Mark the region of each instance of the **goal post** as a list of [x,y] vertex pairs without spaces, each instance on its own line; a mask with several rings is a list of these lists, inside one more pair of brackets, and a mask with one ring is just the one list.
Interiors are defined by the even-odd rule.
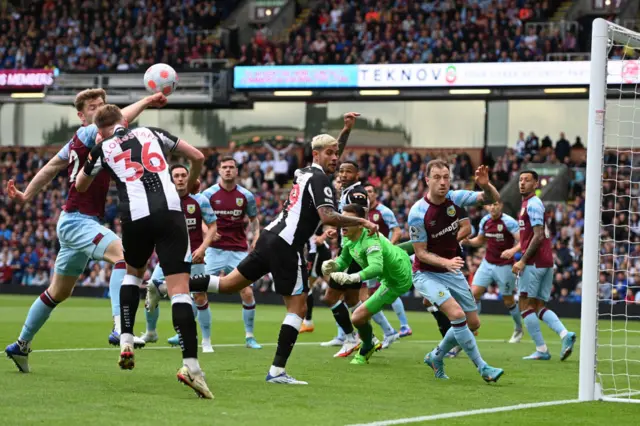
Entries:
[[[640,325],[639,316],[625,302],[625,295],[614,297],[613,279],[621,272],[628,280],[628,286],[632,287],[630,262],[635,262],[631,253],[640,245],[631,234],[631,215],[640,213],[631,201],[640,199],[640,182],[634,184],[640,169],[640,104],[635,105],[639,95],[637,54],[640,50],[640,34],[598,18],[593,21],[590,71],[584,237],[579,380],[579,401],[597,400],[640,403]],[[616,49],[624,62],[612,65],[608,60],[611,49]],[[603,211],[612,217],[622,217],[624,222],[602,223]],[[607,79],[617,73],[617,87],[607,88]],[[608,278],[600,285],[601,271]],[[633,99],[623,99],[628,94],[633,94]],[[616,151],[611,155],[606,155],[605,150]]]

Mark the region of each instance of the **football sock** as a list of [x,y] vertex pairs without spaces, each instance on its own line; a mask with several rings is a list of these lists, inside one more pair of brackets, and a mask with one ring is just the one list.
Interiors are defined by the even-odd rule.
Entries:
[[160,307],[158,306],[155,310],[151,312],[145,309],[146,329],[149,332],[155,332],[157,328],[157,324],[159,317],[159,313]]
[[538,317],[533,309],[528,309],[522,312],[522,317],[525,325],[530,335],[536,346],[536,349],[541,352],[547,352],[546,344],[543,338]]
[[123,279],[121,288],[120,289],[120,299],[121,333],[120,343],[122,349],[126,345],[133,345],[133,332],[137,310],[139,305],[140,297],[140,293],[139,289],[142,282],[142,279],[130,274],[126,274]]
[[293,313],[288,313],[285,317],[280,330],[275,357],[273,361],[272,368],[281,369],[283,370],[275,370],[276,375],[284,371],[285,366],[297,339],[302,320],[299,316]]
[[312,291],[309,291],[307,298],[307,309],[305,317],[305,321],[309,322],[312,321],[312,317],[314,304],[314,299]]
[[442,341],[438,345],[430,354],[437,360],[441,362],[444,357],[457,343],[454,333],[453,329],[450,328],[445,334]]
[[338,301],[331,309],[335,320],[339,327],[344,333],[348,335],[353,333],[353,326],[350,319],[350,314],[348,309],[346,305],[343,301]]
[[522,320],[518,304],[514,302],[514,306],[508,307],[508,309],[512,317],[515,324],[515,329],[518,330],[522,330]]
[[479,315],[481,312],[481,300],[477,300],[476,302],[477,312]]
[[113,267],[109,283],[109,292],[112,310],[112,316],[120,316],[120,290],[124,277],[126,274],[126,264],[124,260],[120,260],[113,265]]
[[370,351],[373,346],[373,330],[370,322],[368,320],[364,325],[357,327],[360,338],[362,341],[362,345],[359,354],[364,355]]
[[538,314],[540,320],[544,322],[555,332],[562,338],[566,336],[568,332],[566,328],[557,315],[554,311],[544,308]]
[[406,315],[404,305],[402,300],[399,296],[391,305],[400,322],[400,326],[403,327],[409,327],[408,321]]
[[254,300],[254,303],[250,305],[246,305],[243,301],[242,307],[243,305],[243,318],[246,336],[247,337],[253,337],[255,315],[255,311],[256,305]]
[[201,328],[202,334],[203,339],[210,339],[211,337],[212,316],[209,305],[208,300],[204,305],[200,306],[196,306],[197,310],[197,318]]
[[341,340],[345,340],[346,336],[346,335],[342,328],[337,323],[337,339]]
[[380,311],[372,316],[372,318],[382,329],[385,336],[387,336],[395,334],[395,331],[382,311]]
[[19,337],[19,341],[28,342],[32,340],[36,334],[48,319],[52,311],[59,303],[52,298],[46,289],[33,303],[28,312],[27,317]]
[[451,321],[451,328],[453,331],[455,338],[458,343],[464,350],[473,363],[474,363],[480,372],[487,364],[482,358],[478,349],[475,337],[468,327],[466,318],[462,318]]
[[197,353],[198,349],[197,336],[197,329],[195,320],[193,314],[193,302],[191,298],[188,294],[176,294],[171,298],[173,326],[179,337],[179,342],[182,352],[183,364],[189,368],[193,373],[200,373],[200,367],[197,362]]
[[446,335],[449,330],[451,326],[451,323],[448,318],[445,314],[438,310],[432,312],[433,317],[436,319],[438,326],[440,332],[443,337]]
[[213,275],[206,275],[202,274],[200,275],[196,275],[190,278],[189,285],[190,292],[196,293],[198,292],[219,293],[219,289],[220,277]]

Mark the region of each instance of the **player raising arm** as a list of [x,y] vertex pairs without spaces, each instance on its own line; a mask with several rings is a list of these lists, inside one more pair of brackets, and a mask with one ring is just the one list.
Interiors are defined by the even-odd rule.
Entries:
[[538,174],[534,171],[521,171],[519,179],[519,187],[522,198],[522,203],[519,216],[520,238],[523,253],[521,259],[512,266],[512,272],[520,277],[518,284],[520,292],[519,303],[525,325],[536,346],[536,351],[531,355],[523,358],[529,360],[547,360],[551,358],[541,332],[539,319],[544,321],[549,327],[559,335],[562,340],[560,360],[564,361],[572,352],[576,337],[575,333],[569,332],[555,313],[544,306],[549,299],[553,283],[553,262],[552,245],[544,220],[545,209],[541,200],[535,194],[539,181]]
[[480,323],[474,299],[466,279],[460,270],[465,263],[460,256],[461,250],[457,238],[460,216],[464,207],[480,203],[492,203],[499,200],[499,193],[489,182],[487,166],[481,166],[476,170],[475,179],[483,192],[474,192],[465,190],[451,191],[449,165],[441,160],[432,160],[427,165],[426,175],[427,195],[411,208],[408,219],[411,237],[415,249],[414,285],[430,303],[437,306],[449,319],[452,326],[438,346],[430,353],[426,355],[424,361],[434,370],[436,378],[447,379],[444,369],[443,357],[457,344],[461,346],[476,366],[483,379],[488,382],[496,382],[505,373],[502,369],[490,367],[481,357],[473,332],[479,328]]
[[513,258],[516,252],[520,251],[519,239],[520,239],[518,222],[510,216],[503,213],[503,205],[500,201],[487,206],[490,213],[483,217],[479,225],[479,231],[477,237],[465,241],[470,247],[480,247],[486,244],[486,254],[480,266],[474,275],[472,286],[474,297],[480,314],[481,298],[491,283],[496,282],[499,287],[504,303],[514,320],[515,330],[508,343],[518,343],[522,339],[523,333],[520,311],[513,297],[516,292],[515,283],[515,278],[512,272]]
[[187,157],[191,162],[187,187],[192,189],[198,178],[205,158],[202,153],[182,140],[160,129],[141,127],[131,130],[126,129],[120,109],[114,105],[106,105],[100,109],[96,116],[96,122],[105,140],[94,147],[77,181],[78,192],[86,191],[97,174],[105,168],[115,180],[120,204],[124,252],[127,270],[120,292],[121,300],[121,325],[122,329],[119,364],[122,369],[134,368],[133,331],[139,300],[139,291],[148,261],[155,249],[163,269],[171,301],[174,330],[180,334],[183,363],[177,374],[178,380],[193,389],[199,397],[213,399],[197,359],[197,330],[193,313],[193,302],[189,294],[189,273],[191,269],[192,254],[185,217],[177,190],[171,181],[166,156],[168,152],[175,151]]
[[[373,340],[373,331],[369,320],[377,313],[381,311],[386,304],[390,304],[402,294],[406,293],[412,287],[412,270],[410,258],[403,250],[391,244],[389,240],[382,235],[372,234],[361,226],[342,227],[343,243],[341,255],[337,259],[324,262],[322,269],[324,274],[329,274],[334,281],[340,285],[351,285],[373,279],[380,279],[381,284],[374,294],[355,310],[352,316],[352,322],[358,330],[362,343],[359,351],[351,362],[353,364],[367,364],[369,359],[377,348]],[[363,218],[367,215],[366,210],[359,204],[350,204],[343,208],[343,215]],[[360,271],[352,273],[342,272],[348,269],[354,261],[361,267]]]

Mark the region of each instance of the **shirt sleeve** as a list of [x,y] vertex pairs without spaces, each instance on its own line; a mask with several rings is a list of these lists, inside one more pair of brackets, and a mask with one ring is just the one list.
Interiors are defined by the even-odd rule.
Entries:
[[255,218],[258,214],[256,201],[254,195],[248,191],[247,190],[248,194],[245,195],[247,199],[247,215],[251,218]]
[[334,209],[336,208],[333,188],[329,179],[324,173],[314,173],[310,180],[309,189],[312,196],[314,206],[317,209],[323,206],[329,206]]
[[353,243],[349,242],[345,242],[346,238],[343,238],[343,247],[338,258],[336,259],[337,269],[339,271],[344,271],[352,263],[353,259],[349,251],[349,246]]
[[93,148],[95,144],[98,133],[98,127],[94,124],[89,125],[81,127],[76,131],[76,136],[83,144],[89,148]]
[[61,148],[57,154],[59,158],[65,161],[69,161],[70,155],[70,147],[71,141],[69,141]]
[[539,199],[533,200],[532,198],[527,205],[527,212],[530,222],[531,227],[540,226],[544,225],[544,215],[545,209],[543,203]]
[[427,233],[425,227],[424,220],[426,212],[420,205],[421,201],[420,201],[414,205],[410,211],[408,219],[409,228],[410,234],[410,238],[413,243],[420,242],[427,242]]
[[164,148],[171,152],[176,148],[180,140],[179,138],[164,130],[159,128],[153,127],[146,127],[151,131],[156,134],[160,142]]
[[216,222],[217,218],[213,210],[208,198],[201,194],[197,194],[195,197],[200,207],[203,221],[208,225]]
[[366,238],[365,246],[363,248],[367,258],[367,267],[359,272],[362,281],[364,281],[378,277],[383,273],[383,256],[381,244],[379,238],[376,236],[370,236]]
[[400,226],[399,225],[395,216],[392,211],[388,208],[384,208],[382,211],[382,217],[384,221],[387,225],[389,229],[390,230],[391,230]]
[[457,190],[448,192],[447,197],[455,204],[460,207],[464,207],[476,205],[478,202],[478,196],[480,192],[471,191],[467,190]]
[[505,215],[504,217],[503,215],[503,220],[505,223],[509,232],[513,234],[519,233],[520,230],[518,222],[513,218],[509,216]]
[[485,234],[484,228],[486,223],[490,217],[490,215],[487,215],[483,217],[479,224],[478,235],[484,236]]
[[96,176],[104,167],[102,145],[96,145],[91,151],[88,156],[87,160],[84,165],[84,173],[89,176]]

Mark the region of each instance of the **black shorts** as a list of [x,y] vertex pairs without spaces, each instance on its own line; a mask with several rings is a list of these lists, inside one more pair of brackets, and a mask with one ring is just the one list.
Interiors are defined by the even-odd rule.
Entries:
[[309,274],[313,277],[322,277],[322,263],[331,259],[331,250],[323,244],[317,247],[315,253],[309,255]]
[[257,241],[255,249],[249,253],[247,257],[243,259],[237,267],[238,271],[247,279],[254,282],[270,272],[273,276],[275,292],[284,296],[299,295],[308,292],[308,278],[306,266],[301,248],[298,250],[290,245],[276,234],[269,231],[263,231]]
[[145,267],[154,250],[157,254],[165,276],[183,273],[190,273],[191,267],[191,250],[185,217],[182,211],[167,211],[154,213],[146,217],[133,221],[122,223],[122,241],[124,252],[124,257],[127,264],[137,269]]
[[[363,285],[367,285],[363,282],[354,284],[341,285],[335,282],[334,280],[330,279],[329,282],[329,287],[336,290],[359,290]],[[359,272],[363,269],[353,260],[349,267],[347,268],[346,273],[350,274]]]

